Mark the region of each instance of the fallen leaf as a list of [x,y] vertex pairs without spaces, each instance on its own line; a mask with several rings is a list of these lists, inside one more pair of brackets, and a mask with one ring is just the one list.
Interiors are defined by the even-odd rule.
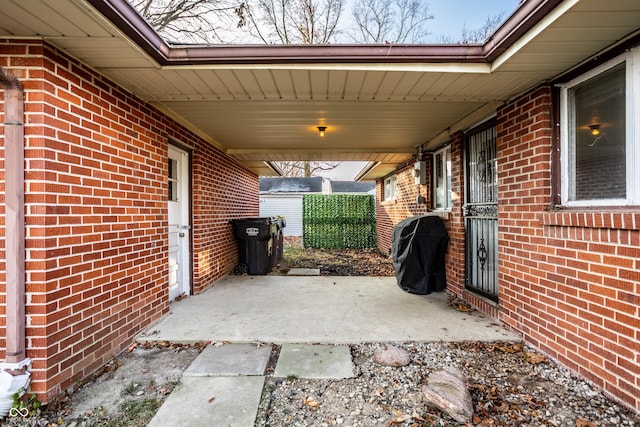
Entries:
[[166,388],[161,388],[159,391],[161,395],[166,395],[171,393],[171,390],[170,390]]
[[128,348],[128,352],[132,352],[139,344],[140,343],[136,342],[134,343],[130,346]]
[[406,422],[406,421],[411,419],[412,417],[408,415],[401,415],[403,416],[399,416],[395,417],[389,421],[386,425],[387,427],[391,426],[395,424],[401,424]]
[[318,407],[320,406],[320,402],[314,400],[313,398],[309,397],[305,399],[303,403],[308,406],[313,407]]
[[384,394],[384,388],[379,388],[375,390],[373,394],[376,396],[380,397],[381,396]]
[[212,403],[215,399],[215,397],[212,397],[208,399],[208,403]]
[[493,351],[499,351],[505,353],[512,354],[521,352],[523,349],[523,345],[520,343],[495,343],[488,348]]
[[576,419],[576,427],[596,427],[598,426],[594,423],[584,419],[580,418]]
[[525,355],[525,361],[528,363],[535,365],[548,362],[545,356],[541,354],[526,352]]
[[141,373],[145,374],[149,372],[149,369],[145,368],[142,368],[140,369]]

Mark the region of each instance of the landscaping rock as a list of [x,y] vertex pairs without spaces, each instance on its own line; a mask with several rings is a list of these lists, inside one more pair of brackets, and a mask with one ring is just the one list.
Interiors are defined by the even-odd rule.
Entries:
[[377,349],[374,354],[374,362],[380,365],[395,367],[400,367],[409,365],[410,361],[410,354],[405,350],[395,346],[390,345],[386,345]]
[[462,372],[458,369],[453,367],[448,367],[443,370],[432,373],[428,378],[428,383],[422,387],[422,391],[428,403],[437,407],[446,413],[459,423],[466,423],[471,421],[473,413],[473,406],[470,394],[466,387]]

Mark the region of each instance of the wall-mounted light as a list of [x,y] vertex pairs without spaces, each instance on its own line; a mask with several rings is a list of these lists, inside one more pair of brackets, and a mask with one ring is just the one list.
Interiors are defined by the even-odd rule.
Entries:
[[590,128],[592,136],[596,136],[600,135],[600,124],[594,124],[587,126]]
[[318,126],[317,128],[319,132],[319,134],[322,138],[325,134],[325,132],[327,128],[326,126]]

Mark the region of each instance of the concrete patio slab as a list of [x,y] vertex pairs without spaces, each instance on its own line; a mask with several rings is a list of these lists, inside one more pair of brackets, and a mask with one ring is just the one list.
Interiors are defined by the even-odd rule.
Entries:
[[148,426],[153,427],[180,426],[200,427],[219,426],[253,427],[264,384],[265,377],[259,376],[236,376],[234,377],[183,377],[181,382],[162,405]]
[[352,378],[354,375],[354,368],[349,346],[288,344],[284,344],[281,349],[278,361],[273,376],[276,377],[286,377],[295,376],[296,378],[319,379],[337,379]]
[[278,276],[226,276],[215,285],[199,295],[189,297],[171,304],[169,313],[139,337],[140,341],[155,341],[166,340],[174,342],[217,341],[243,342],[347,344],[363,342],[418,341],[428,342],[473,340],[484,341],[520,341],[520,337],[504,329],[495,321],[477,313],[464,313],[451,308],[447,302],[448,296],[444,292],[421,296],[406,293],[399,288],[394,277],[344,277],[334,276],[300,277]]
[[291,268],[287,273],[288,276],[320,276],[320,269],[318,268]]
[[268,345],[259,347],[254,344],[228,344],[217,347],[212,345],[205,348],[201,353],[184,372],[183,376],[224,376],[255,375],[260,376],[265,374],[265,370],[271,354],[272,346]]

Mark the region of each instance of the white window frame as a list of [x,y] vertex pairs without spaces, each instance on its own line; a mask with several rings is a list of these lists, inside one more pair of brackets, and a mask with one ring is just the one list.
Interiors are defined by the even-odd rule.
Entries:
[[[433,153],[432,152],[433,165],[432,184],[433,190],[432,205],[433,209],[438,210],[449,211],[452,209],[453,199],[452,191],[449,187],[449,182],[447,178],[451,176],[451,164],[447,170],[447,152],[449,153],[449,157],[451,157],[451,146],[449,145]],[[437,168],[436,164],[438,155],[441,155],[443,177],[444,187],[445,207],[437,207],[437,193],[436,189],[437,177]]]
[[[560,86],[561,104],[560,118],[561,140],[561,202],[563,206],[574,207],[619,206],[640,205],[640,146],[640,124],[637,119],[640,114],[640,46],[629,51]],[[569,95],[570,89],[614,67],[622,62],[626,62],[625,69],[626,90],[625,94],[626,126],[625,138],[626,164],[626,199],[569,200],[570,188],[569,149],[574,133],[573,120],[570,116]]]
[[383,200],[386,201],[395,200],[397,196],[397,175],[393,175],[384,179],[383,184]]

